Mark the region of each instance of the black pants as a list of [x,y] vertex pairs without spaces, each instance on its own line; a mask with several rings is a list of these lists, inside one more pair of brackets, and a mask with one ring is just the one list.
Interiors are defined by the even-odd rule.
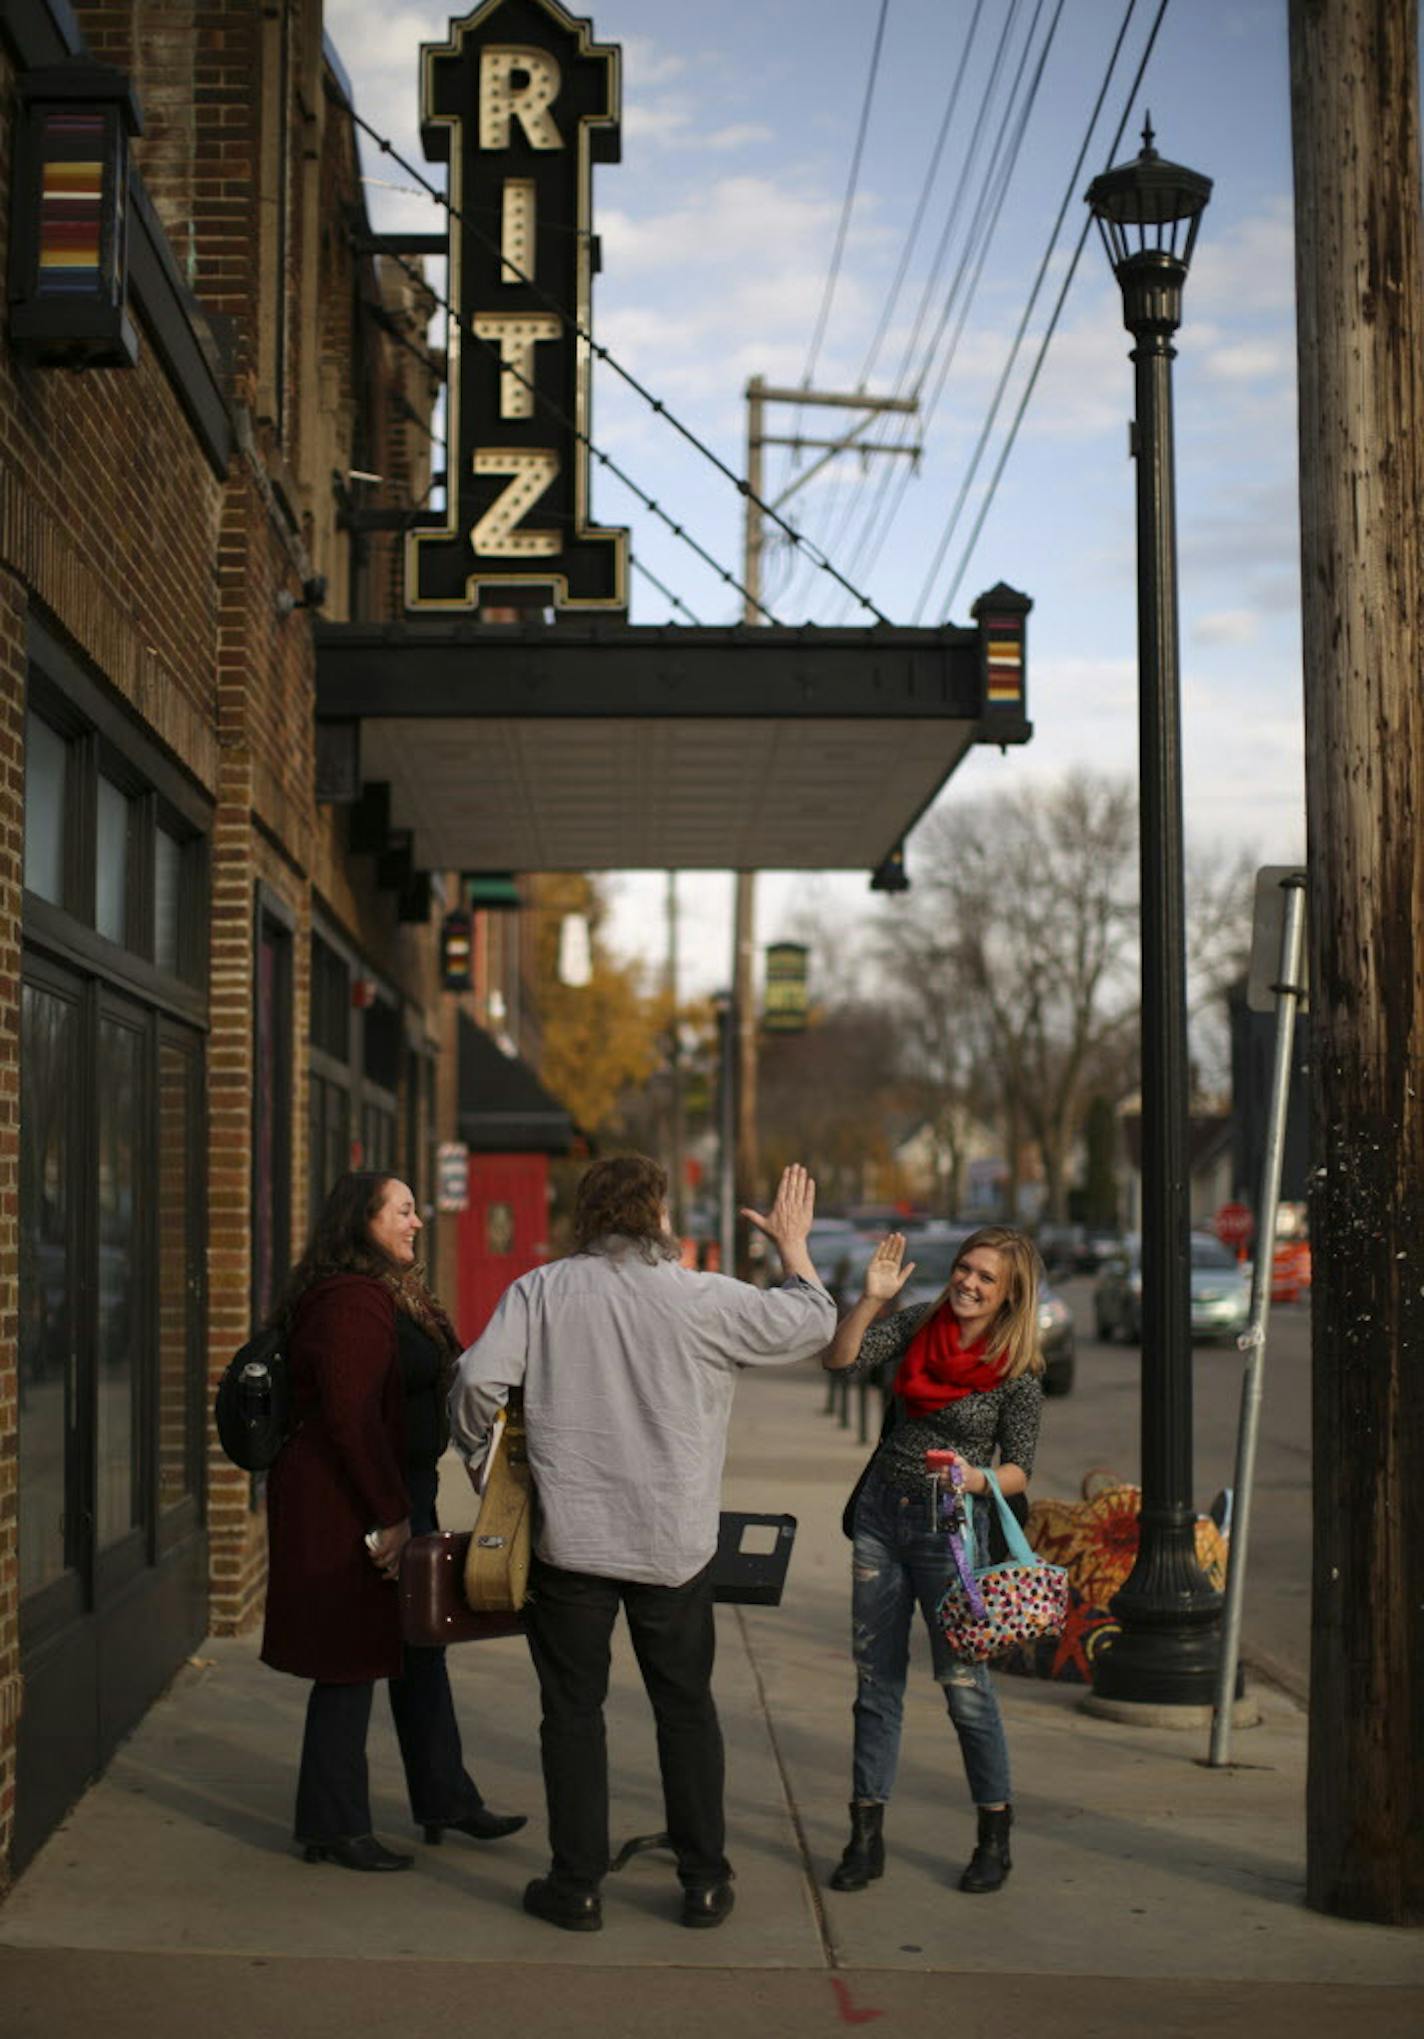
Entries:
[[608,1869],[610,1857],[608,1768],[603,1708],[608,1688],[611,1634],[621,1603],[626,1613],[631,1638],[655,1718],[668,1832],[685,1885],[709,1884],[730,1874],[724,1851],[724,1751],[711,1685],[716,1641],[710,1567],[678,1588],[628,1582],[559,1570],[534,1560],[528,1637],[542,1697],[541,1745],[554,1882],[573,1890],[596,1889]]
[[[314,1684],[309,1697],[298,1785],[295,1830],[299,1841],[321,1843],[366,1835],[372,1831],[366,1753],[373,1684]],[[448,1824],[471,1815],[482,1806],[482,1796],[466,1772],[443,1648],[403,1647],[402,1675],[388,1682],[391,1709],[403,1761],[412,1814],[416,1824]],[[412,1483],[412,1523],[416,1534],[435,1529],[433,1485],[427,1493]]]
[[[322,1843],[369,1834],[372,1830],[365,1743],[372,1705],[373,1684],[316,1684],[309,1697],[298,1785],[295,1830],[299,1841]],[[417,1825],[452,1823],[475,1812],[484,1801],[465,1769],[443,1648],[404,1648],[402,1676],[389,1681],[390,1705],[403,1760],[412,1815]]]

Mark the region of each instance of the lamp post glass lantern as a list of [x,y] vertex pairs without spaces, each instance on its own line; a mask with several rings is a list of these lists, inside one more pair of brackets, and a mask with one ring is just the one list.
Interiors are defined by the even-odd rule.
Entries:
[[1095,1668],[1095,1691],[1105,1699],[1169,1705],[1210,1705],[1219,1650],[1221,1597],[1209,1586],[1196,1561],[1192,1476],[1192,1362],[1190,1325],[1188,1087],[1181,735],[1171,363],[1183,289],[1212,180],[1162,159],[1155,150],[1149,115],[1140,155],[1096,178],[1086,195],[1122,294],[1124,324],[1134,337],[1138,590],[1142,967],[1142,1140],[1143,1144],[1141,1433],[1142,1501],[1138,1559],[1113,1605],[1122,1623],[1121,1635]]

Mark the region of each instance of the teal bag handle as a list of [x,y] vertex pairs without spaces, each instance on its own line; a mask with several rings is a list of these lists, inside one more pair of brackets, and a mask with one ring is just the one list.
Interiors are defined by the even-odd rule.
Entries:
[[[1029,1544],[1013,1512],[1003,1496],[994,1473],[989,1468],[981,1468],[987,1481],[1011,1557],[1022,1565],[1034,1566],[1043,1562]],[[967,1492],[964,1497],[966,1509],[966,1530],[972,1536],[974,1523],[973,1509],[977,1497]],[[975,1548],[971,1540],[970,1547],[971,1551]]]

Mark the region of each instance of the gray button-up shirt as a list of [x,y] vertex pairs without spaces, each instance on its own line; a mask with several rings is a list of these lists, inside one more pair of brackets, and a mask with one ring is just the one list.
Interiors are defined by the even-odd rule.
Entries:
[[538,1555],[553,1567],[638,1582],[681,1585],[709,1563],[717,1544],[721,1481],[736,1372],[743,1365],[790,1363],[817,1355],[834,1336],[837,1313],[826,1291],[799,1278],[767,1292],[722,1275],[694,1272],[668,1260],[647,1261],[632,1242],[612,1237],[597,1249],[538,1268],[510,1285],[482,1336],[461,1356],[449,1404],[454,1442],[471,1460],[483,1452],[497,1412],[515,1386],[523,1389],[530,1464],[539,1499]]

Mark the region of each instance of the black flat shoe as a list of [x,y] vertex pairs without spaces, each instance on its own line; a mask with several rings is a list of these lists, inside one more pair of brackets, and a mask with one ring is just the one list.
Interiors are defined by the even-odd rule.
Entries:
[[549,1923],[569,1931],[590,1932],[600,1930],[602,1925],[601,1900],[596,1892],[570,1892],[555,1885],[551,1878],[533,1879],[524,1890],[523,1910]]
[[305,1845],[303,1858],[306,1863],[313,1864],[329,1861],[348,1869],[366,1872],[391,1872],[407,1870],[413,1865],[413,1857],[388,1849],[371,1835],[345,1838],[326,1843],[309,1843]]
[[708,1929],[720,1926],[730,1914],[735,1902],[735,1894],[730,1879],[703,1886],[685,1887],[679,1923],[686,1927]]
[[498,1840],[518,1832],[528,1824],[526,1815],[497,1815],[485,1807],[480,1807],[477,1811],[461,1820],[423,1824],[424,1841],[429,1845],[439,1845],[445,1831],[457,1831],[479,1841]]

